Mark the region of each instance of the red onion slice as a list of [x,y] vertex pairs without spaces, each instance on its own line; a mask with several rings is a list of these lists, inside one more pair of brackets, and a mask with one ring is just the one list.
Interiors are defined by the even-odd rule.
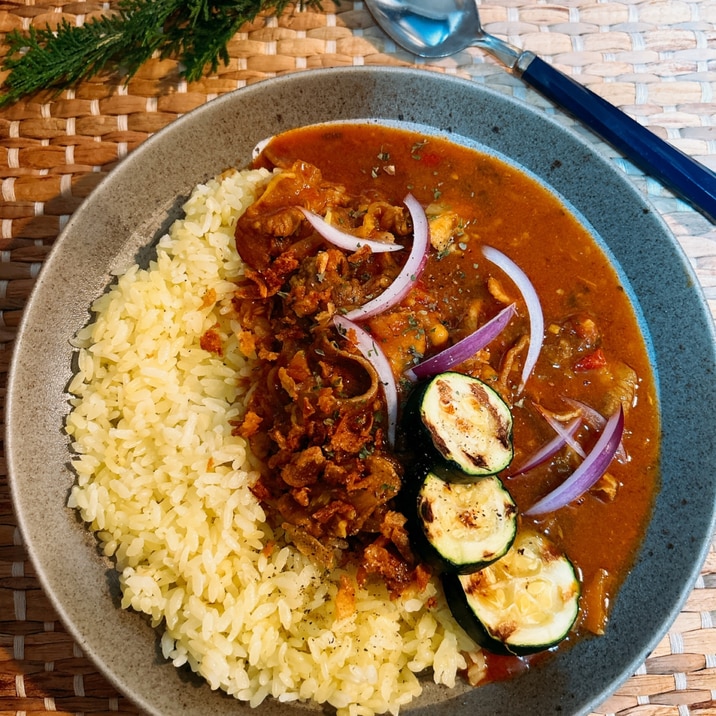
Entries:
[[572,439],[583,422],[578,416],[568,423],[564,428],[564,434],[559,433],[551,440],[545,444],[535,452],[521,465],[516,469],[510,471],[509,477],[515,477],[525,473],[546,462],[558,452],[566,443],[565,435]]
[[354,252],[365,246],[369,247],[372,252],[377,253],[397,251],[404,248],[401,244],[364,239],[343,231],[330,224],[317,214],[301,207],[299,207],[306,218],[318,234],[330,243],[342,249],[349,251]]
[[569,435],[566,428],[546,410],[536,403],[533,403],[535,407],[556,433],[561,436],[564,442],[582,458],[586,457],[584,450],[580,444]]
[[624,426],[624,413],[621,404],[618,411],[609,418],[602,433],[593,448],[578,468],[559,486],[526,511],[524,515],[538,515],[554,511],[572,502],[592,487],[604,473],[613,459],[619,446],[622,437]]
[[530,321],[530,335],[528,352],[524,363],[519,391],[521,393],[534,368],[536,362],[541,350],[544,336],[544,319],[539,298],[531,282],[522,269],[503,253],[489,246],[483,246],[483,253],[486,258],[505,272],[517,287],[525,301]]
[[563,401],[567,403],[571,407],[580,412],[587,425],[593,429],[602,430],[606,422],[606,418],[592,407],[581,401],[564,396],[561,396]]
[[343,316],[334,315],[333,320],[334,324],[344,336],[356,346],[361,353],[375,368],[384,391],[388,419],[387,438],[390,445],[394,445],[398,411],[398,393],[394,375],[390,364],[384,353],[369,333],[352,321]]
[[485,347],[502,332],[516,312],[516,305],[511,303],[490,320],[475,331],[446,349],[406,371],[406,375],[412,380],[420,380],[448,370],[474,355]]
[[[608,420],[600,413],[592,407],[581,401],[564,396],[561,396],[563,400],[572,407],[580,412],[584,420],[588,426],[596,430],[602,430]],[[624,463],[629,461],[626,451],[622,443],[620,444],[615,457],[619,462]]]
[[413,245],[405,264],[401,271],[389,287],[378,296],[362,306],[345,313],[345,317],[353,321],[363,320],[383,312],[401,301],[409,292],[412,286],[419,278],[427,262],[429,245],[430,245],[428,220],[420,203],[409,193],[403,201],[410,213],[414,229]]
[[261,154],[266,147],[273,138],[273,135],[259,141],[254,147],[252,151],[252,160],[256,160]]

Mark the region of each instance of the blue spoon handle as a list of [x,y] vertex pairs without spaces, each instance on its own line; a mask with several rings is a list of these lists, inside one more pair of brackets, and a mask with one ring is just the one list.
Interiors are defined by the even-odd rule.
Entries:
[[563,74],[530,52],[524,52],[519,58],[515,70],[532,87],[580,120],[627,157],[644,172],[654,177],[706,216],[711,222],[716,223],[716,173],[664,141],[621,111],[582,85]]

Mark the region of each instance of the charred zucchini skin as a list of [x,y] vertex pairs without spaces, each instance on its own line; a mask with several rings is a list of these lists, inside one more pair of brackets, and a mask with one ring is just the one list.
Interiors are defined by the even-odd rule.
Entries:
[[[414,548],[421,558],[437,571],[441,573],[469,574],[487,566],[503,556],[509,549],[514,541],[517,529],[517,509],[508,491],[496,475],[477,479],[473,476],[466,476],[456,469],[439,464],[434,466],[422,465],[412,474],[409,487],[404,488],[402,510],[408,520],[408,528]],[[483,506],[491,510],[497,503],[501,511],[500,530],[495,543],[487,542],[480,558],[466,561],[460,560],[456,554],[449,555],[445,545],[435,544],[430,537],[431,529],[429,523],[433,517],[426,503],[426,497],[423,489],[429,480],[455,486],[455,490],[476,491],[478,481],[494,494],[494,501]],[[478,510],[484,505],[476,502],[473,507]]]
[[396,505],[407,521],[406,525],[410,538],[411,545],[418,557],[439,573],[443,570],[444,561],[429,542],[422,527],[419,509],[420,489],[431,468],[431,463],[425,459],[421,459],[409,469],[403,479],[403,485],[397,497]]
[[[502,399],[490,386],[476,378],[456,372],[448,371],[437,375],[416,385],[408,397],[403,414],[402,427],[407,440],[429,461],[443,460],[449,465],[462,471],[464,481],[498,473],[509,465],[513,456],[512,431],[512,416],[509,408]],[[473,426],[468,429],[464,425],[456,426],[449,437],[443,434],[443,426],[436,425],[438,416],[427,414],[435,410],[434,406],[427,406],[428,401],[434,404],[437,392],[454,387],[464,395],[473,393],[478,402],[485,405],[490,424],[489,430],[485,430],[485,426]],[[452,405],[453,409],[460,415],[462,424],[468,416],[462,405]],[[481,454],[478,447],[486,442],[490,445],[487,455]],[[455,440],[464,444],[465,450],[455,449]],[[458,434],[465,439],[457,438]]]
[[543,640],[534,640],[529,643],[519,643],[498,637],[490,631],[470,603],[458,573],[444,573],[441,577],[444,593],[450,609],[456,621],[476,643],[495,654],[525,656],[547,650],[554,647],[568,635],[578,616],[578,603],[580,595],[580,585],[571,563],[563,554],[561,558],[570,569],[572,577],[570,586],[572,590],[571,597],[565,607],[566,616],[557,634]]
[[493,653],[500,655],[514,655],[523,656],[540,650],[527,651],[508,648],[505,643],[493,638],[471,609],[457,573],[443,573],[441,579],[444,593],[451,612],[456,621],[475,643]]

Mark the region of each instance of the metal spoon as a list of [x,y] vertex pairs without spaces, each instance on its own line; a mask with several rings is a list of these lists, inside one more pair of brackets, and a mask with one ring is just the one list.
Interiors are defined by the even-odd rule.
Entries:
[[664,141],[614,106],[583,86],[549,65],[531,52],[521,50],[485,32],[482,28],[475,0],[364,0],[379,25],[396,43],[417,56],[435,58],[454,54],[470,46],[480,47],[494,56],[535,89],[574,116],[627,157],[642,170],[655,178],[702,213],[716,224],[716,173]]

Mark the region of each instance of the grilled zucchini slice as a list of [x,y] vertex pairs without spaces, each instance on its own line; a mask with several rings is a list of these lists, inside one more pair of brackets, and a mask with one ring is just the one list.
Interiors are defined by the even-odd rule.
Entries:
[[414,389],[406,407],[405,427],[408,434],[415,430],[419,439],[439,456],[471,477],[496,474],[508,466],[513,457],[512,428],[513,423],[510,408],[490,386],[472,376],[450,371],[436,375]]
[[520,531],[507,554],[486,568],[468,575],[444,575],[443,584],[447,600],[455,619],[474,640],[487,649],[499,654],[527,655],[553,647],[567,636],[578,615],[580,587],[573,565],[545,536],[533,531]]
[[455,479],[455,471],[438,473],[434,470],[428,470],[417,492],[415,504],[416,525],[412,533],[417,535],[416,547],[426,560],[440,571],[459,573],[469,573],[488,565],[503,556],[509,549],[515,538],[517,527],[517,509],[511,496],[498,477],[490,476],[467,482],[463,479]]

